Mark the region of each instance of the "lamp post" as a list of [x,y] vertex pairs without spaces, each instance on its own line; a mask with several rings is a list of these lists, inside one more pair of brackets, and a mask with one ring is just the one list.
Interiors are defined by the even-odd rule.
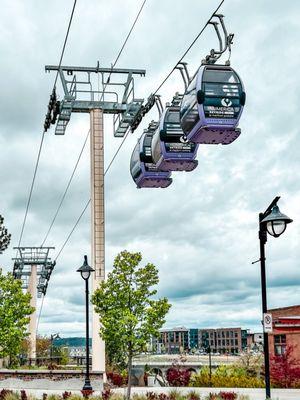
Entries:
[[210,387],[211,385],[212,373],[212,369],[211,354],[211,349],[210,345],[208,345],[207,350],[209,357],[209,373]]
[[85,382],[83,387],[83,391],[92,391],[92,387],[90,382],[89,371],[89,294],[88,281],[92,271],[93,273],[94,269],[88,265],[88,262],[86,254],[84,257],[84,262],[82,266],[76,271],[80,273],[82,278],[84,279],[85,283],[86,305],[86,369]]
[[59,333],[54,333],[56,334],[51,334],[50,337],[50,343],[51,341],[50,348],[50,361],[52,361],[53,353],[53,343],[55,339],[59,339],[60,338]]
[[[277,203],[280,198],[278,195],[269,205],[265,212],[259,214],[259,229],[260,251],[261,278],[262,304],[262,309],[263,317],[267,312],[266,278],[265,265],[265,245],[267,241],[267,233],[274,237],[279,237],[285,230],[287,224],[292,222],[292,219],[281,213],[277,204]],[[270,379],[269,356],[269,352],[268,333],[264,331],[264,353],[265,375],[266,398],[269,399],[271,394],[270,391]]]

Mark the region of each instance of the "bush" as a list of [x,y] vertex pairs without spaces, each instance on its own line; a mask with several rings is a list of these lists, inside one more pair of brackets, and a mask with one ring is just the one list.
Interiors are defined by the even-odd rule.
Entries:
[[254,377],[248,376],[245,370],[241,368],[237,368],[232,366],[220,366],[212,373],[211,380],[209,375],[209,371],[207,367],[202,368],[198,374],[192,374],[190,381],[189,386],[194,387],[234,387],[255,388],[259,388],[264,387],[264,383],[261,379]]
[[238,397],[237,393],[233,392],[222,392],[222,391],[217,394],[211,393],[209,395],[208,400],[234,400],[238,399]]
[[20,400],[20,394],[17,392],[12,391],[8,390],[7,390],[5,395],[4,393],[4,400]]
[[119,387],[127,384],[128,380],[126,375],[116,372],[107,372],[107,378],[110,383],[114,386],[115,386]]
[[191,374],[191,372],[183,368],[173,366],[167,370],[166,376],[167,382],[168,382],[170,386],[174,386],[178,387],[183,386],[188,386],[190,380]]

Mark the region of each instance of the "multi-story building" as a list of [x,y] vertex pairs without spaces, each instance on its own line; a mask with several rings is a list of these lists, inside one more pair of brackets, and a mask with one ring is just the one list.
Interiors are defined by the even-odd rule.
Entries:
[[215,353],[228,354],[239,354],[242,350],[242,332],[241,328],[220,328],[216,329],[199,329],[199,347],[207,350],[210,346],[211,351]]
[[191,328],[193,329],[189,329],[189,348],[190,350],[194,349],[198,349],[199,347],[199,329],[195,328]]
[[254,335],[260,335],[262,338],[262,334],[252,334],[247,330],[239,328],[200,329],[196,328],[189,329],[185,327],[177,327],[172,329],[161,329],[159,338],[153,338],[150,346],[151,350],[160,353],[165,353],[176,354],[190,351],[194,349],[200,349],[207,350],[210,346],[212,353],[229,354],[238,354],[243,351],[248,351],[253,349],[260,350],[262,349],[254,345],[258,339]]
[[176,327],[172,329],[160,329],[160,336],[157,343],[161,343],[166,353],[174,354],[178,354],[188,350],[189,348],[189,330],[184,327]]

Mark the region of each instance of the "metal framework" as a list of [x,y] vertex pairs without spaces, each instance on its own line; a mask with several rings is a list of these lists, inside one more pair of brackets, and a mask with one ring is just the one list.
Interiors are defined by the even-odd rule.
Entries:
[[[46,72],[54,71],[58,71],[61,81],[64,94],[63,98],[59,103],[59,109],[55,132],[56,135],[64,135],[71,116],[72,112],[87,113],[94,109],[101,109],[104,113],[113,114],[114,137],[123,137],[131,126],[136,116],[141,109],[144,99],[135,98],[134,80],[133,75],[145,76],[145,70],[141,69],[100,68],[98,62],[96,67],[55,66],[51,65],[45,66]],[[98,81],[94,78],[98,76]],[[110,79],[113,75],[114,80]]]
[[36,266],[37,274],[38,278],[37,285],[37,296],[40,297],[46,294],[47,289],[49,280],[53,270],[56,263],[55,261],[52,262],[49,256],[49,251],[55,248],[53,247],[14,247],[14,249],[17,249],[19,256],[12,259],[14,261],[13,274],[16,279],[22,279],[22,289],[28,289],[29,285],[29,281],[32,271],[32,266]]

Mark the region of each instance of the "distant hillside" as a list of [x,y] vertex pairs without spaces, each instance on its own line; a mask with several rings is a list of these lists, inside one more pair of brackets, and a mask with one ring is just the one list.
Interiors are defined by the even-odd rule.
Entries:
[[[59,338],[54,340],[54,345],[58,346],[77,347],[84,347],[85,345],[85,338],[83,337],[70,337],[66,338]],[[90,347],[92,344],[92,340],[90,337],[89,342]]]

